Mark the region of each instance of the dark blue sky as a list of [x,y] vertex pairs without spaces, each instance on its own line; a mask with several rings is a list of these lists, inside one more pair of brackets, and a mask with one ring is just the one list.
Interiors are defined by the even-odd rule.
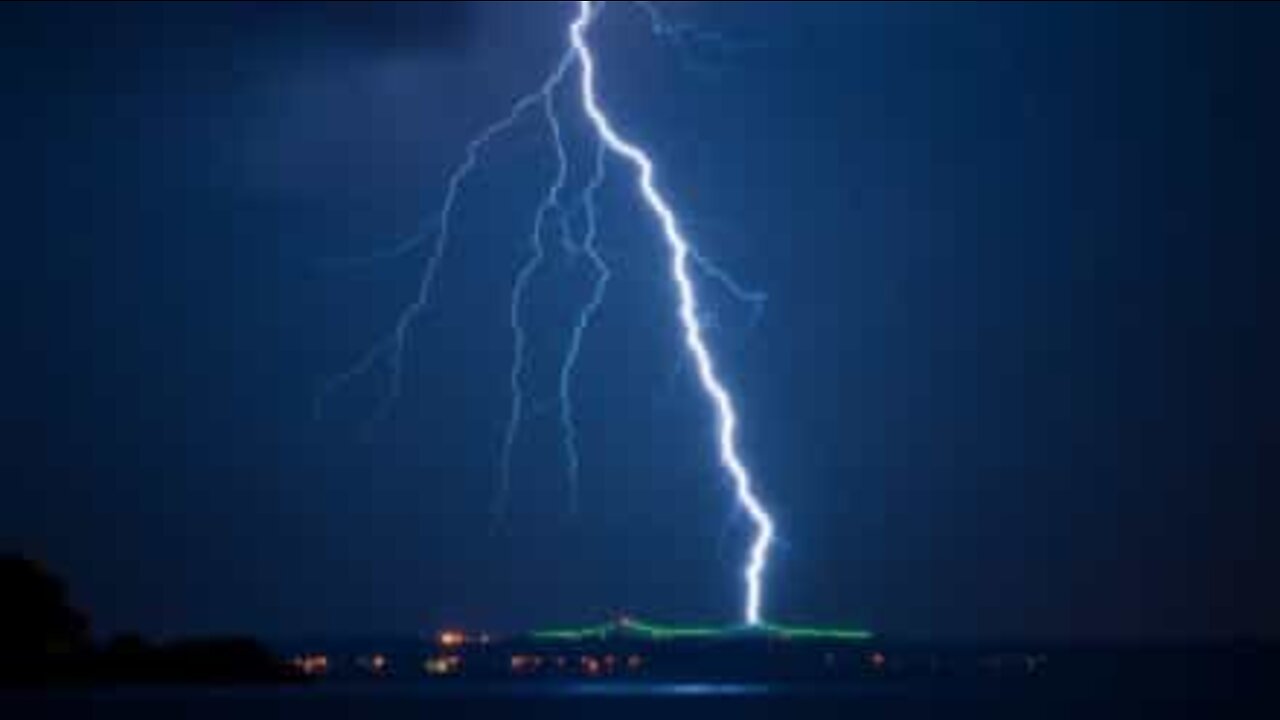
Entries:
[[[588,292],[585,268],[554,256],[530,295],[535,415],[520,442],[510,513],[501,533],[486,532],[507,401],[507,293],[527,240],[527,219],[552,166],[540,126],[530,123],[495,148],[459,209],[456,238],[430,316],[415,327],[403,400],[365,439],[359,429],[378,397],[376,375],[334,398],[319,422],[310,417],[316,387],[372,343],[412,294],[421,258],[349,272],[325,271],[323,259],[386,247],[432,212],[468,137],[539,80],[562,44],[569,3],[76,5],[7,3],[0,9],[5,270],[2,305],[9,310],[0,549],[30,553],[63,574],[101,629],[175,633],[244,630],[266,634],[411,632],[445,622],[501,629],[587,620],[621,609],[660,619],[736,619],[745,528],[715,467],[707,409],[681,359],[664,251],[617,164],[605,199],[602,244],[618,275],[582,358],[578,400],[584,466],[581,513],[568,515],[552,391],[571,306]],[[767,613],[780,620],[856,623],[898,635],[1173,636],[1278,633],[1276,489],[1277,343],[1273,324],[1279,105],[1273,89],[1280,10],[1242,5],[858,5],[793,3],[668,3],[668,13],[741,42],[734,52],[685,54],[654,42],[636,10],[617,6],[595,32],[606,100],[615,117],[660,160],[663,183],[702,250],[771,298],[759,325],[711,283],[702,289],[719,322],[712,339],[741,408],[744,448],[783,534],[767,580]]]

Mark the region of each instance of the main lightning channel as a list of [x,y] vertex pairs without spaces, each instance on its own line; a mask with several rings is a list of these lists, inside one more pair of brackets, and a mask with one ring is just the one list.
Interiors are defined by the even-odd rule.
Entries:
[[715,409],[719,430],[718,434],[720,461],[733,480],[738,502],[745,509],[756,530],[744,576],[747,590],[744,618],[748,625],[761,624],[762,582],[775,532],[773,520],[754,492],[751,475],[740,457],[737,445],[738,419],[731,396],[718,376],[699,321],[697,296],[689,272],[691,246],[683,234],[674,210],[656,187],[654,163],[644,150],[621,135],[599,103],[595,85],[596,71],[594,55],[585,37],[601,4],[587,0],[580,0],[578,14],[570,27],[570,40],[579,62],[581,99],[585,113],[598,134],[610,150],[635,168],[643,200],[659,221],[671,258],[670,271],[679,295],[679,317],[684,330],[685,343],[696,364],[700,383]]

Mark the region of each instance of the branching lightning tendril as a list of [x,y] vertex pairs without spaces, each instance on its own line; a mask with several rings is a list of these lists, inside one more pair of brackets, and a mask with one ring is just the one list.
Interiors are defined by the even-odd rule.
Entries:
[[[565,215],[560,205],[560,197],[566,181],[568,166],[562,138],[560,122],[555,110],[554,95],[570,64],[567,54],[540,92],[541,102],[556,152],[557,165],[555,177],[537,208],[530,238],[531,254],[518,273],[512,289],[510,309],[510,320],[513,339],[513,359],[510,371],[511,401],[510,412],[504,436],[501,459],[501,484],[495,501],[494,518],[499,519],[504,509],[510,485],[512,457],[524,410],[524,391],[522,383],[525,361],[526,334],[520,318],[520,312],[528,284],[546,257],[542,237],[547,216],[553,211]],[[567,225],[561,222],[562,243],[567,243]]]
[[597,248],[598,218],[595,199],[605,180],[606,145],[600,140],[596,145],[594,156],[594,172],[583,197],[583,209],[586,227],[580,250],[589,258],[595,274],[595,280],[589,301],[582,307],[572,331],[569,344],[559,376],[560,416],[570,489],[570,512],[577,512],[580,459],[577,447],[577,433],[572,402],[571,383],[581,349],[583,337],[603,302],[612,272]]
[[[746,288],[687,241],[675,212],[657,186],[654,162],[645,150],[619,132],[598,98],[596,60],[586,34],[607,3],[580,0],[567,32],[569,45],[555,67],[536,90],[514,101],[507,115],[488,126],[468,143],[464,159],[449,176],[431,240],[423,231],[392,247],[361,258],[342,261],[339,265],[348,266],[401,258],[424,248],[429,250],[414,298],[401,309],[391,330],[375,342],[361,358],[323,385],[317,398],[317,412],[327,396],[385,363],[387,367],[386,392],[372,419],[381,419],[401,394],[404,378],[404,359],[410,328],[426,312],[451,239],[452,217],[464,185],[490,145],[538,107],[547,126],[555,156],[555,173],[537,205],[528,239],[528,254],[513,279],[509,312],[513,346],[509,379],[511,403],[502,443],[499,483],[493,509],[494,521],[502,518],[510,486],[515,447],[527,407],[524,383],[528,349],[521,311],[531,284],[547,257],[544,235],[553,216],[557,222],[561,249],[566,255],[587,257],[594,279],[590,295],[576,315],[558,377],[559,409],[571,509],[576,507],[581,464],[571,388],[585,336],[604,301],[612,271],[599,251],[597,195],[606,180],[606,161],[611,155],[633,168],[640,197],[657,222],[670,257],[670,274],[678,297],[678,313],[686,348],[697,370],[697,378],[715,413],[720,464],[732,480],[737,504],[751,520],[755,531],[743,576],[746,587],[744,621],[752,626],[761,624],[762,585],[768,553],[774,538],[774,523],[758,497],[737,445],[738,419],[732,398],[718,374],[707,342],[692,270],[721,284],[733,298],[752,306],[757,317],[766,299],[765,294]],[[575,244],[564,197],[570,167],[555,98],[575,65],[579,72],[578,99],[595,137],[592,175],[577,199],[585,221],[582,239]],[[649,16],[652,32],[661,38],[697,41],[701,35],[688,27],[668,24],[651,2],[634,2]]]

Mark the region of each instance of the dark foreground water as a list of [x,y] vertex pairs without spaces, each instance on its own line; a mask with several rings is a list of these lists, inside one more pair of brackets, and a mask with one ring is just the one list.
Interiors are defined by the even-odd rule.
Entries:
[[107,720],[146,718],[206,718],[210,720],[262,720],[270,717],[303,720],[520,717],[656,718],[663,720],[734,718],[991,718],[1186,718],[1279,717],[1274,703],[1254,692],[1237,694],[1227,687],[1204,693],[1188,687],[1169,687],[1160,692],[1127,692],[1118,688],[1053,689],[984,687],[840,686],[813,687],[687,683],[563,683],[540,685],[477,685],[446,687],[412,683],[340,683],[278,688],[118,688],[0,691],[0,718],[100,718]]

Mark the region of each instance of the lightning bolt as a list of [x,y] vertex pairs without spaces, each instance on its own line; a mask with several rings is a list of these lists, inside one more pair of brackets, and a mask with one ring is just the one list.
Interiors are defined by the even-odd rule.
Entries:
[[[464,159],[448,176],[444,197],[434,224],[434,236],[423,230],[387,250],[330,264],[341,268],[398,259],[427,248],[428,252],[413,299],[401,309],[392,328],[344,371],[328,379],[315,399],[317,415],[326,397],[385,363],[387,370],[386,390],[370,422],[383,418],[403,391],[404,358],[412,327],[429,308],[436,281],[451,243],[454,211],[468,179],[475,172],[484,153],[537,108],[547,128],[555,158],[555,170],[538,203],[527,240],[528,251],[513,280],[508,314],[513,348],[509,374],[510,406],[502,440],[499,483],[492,510],[493,521],[502,519],[510,489],[516,444],[527,413],[524,380],[528,364],[527,333],[521,314],[532,282],[547,261],[546,226],[557,220],[561,251],[568,256],[586,256],[594,278],[590,294],[575,317],[558,376],[559,409],[571,511],[577,509],[580,463],[572,388],[585,337],[603,303],[612,273],[597,244],[599,229],[598,193],[606,182],[606,161],[611,154],[633,167],[642,200],[657,220],[670,255],[670,272],[679,300],[678,313],[688,351],[701,386],[714,408],[718,432],[719,461],[733,482],[737,502],[756,528],[743,576],[747,587],[744,620],[751,625],[760,625],[763,576],[774,533],[773,521],[754,492],[752,479],[736,447],[738,419],[731,396],[717,374],[705,332],[691,269],[722,285],[732,298],[751,306],[757,319],[767,298],[764,293],[746,288],[687,241],[671,206],[656,187],[653,161],[641,147],[621,136],[602,107],[596,94],[596,64],[585,35],[607,3],[580,1],[569,29],[569,46],[537,89],[515,100],[506,115],[486,127],[467,144]],[[585,219],[582,240],[575,244],[564,197],[570,167],[556,101],[573,66],[580,68],[580,104],[596,136],[592,176],[576,200]],[[635,2],[649,17],[654,36],[683,42],[701,37],[692,29],[667,23],[651,2]]]
[[671,257],[670,272],[679,296],[679,317],[684,330],[685,343],[697,366],[698,376],[704,391],[714,406],[717,420],[720,462],[733,480],[738,501],[756,528],[744,577],[747,589],[744,619],[750,625],[759,624],[761,619],[762,579],[774,533],[774,522],[754,492],[751,475],[741,459],[737,445],[738,420],[732,398],[717,374],[711,353],[704,339],[698,316],[698,299],[689,272],[690,244],[682,232],[675,212],[656,186],[654,163],[645,151],[619,133],[598,100],[596,89],[596,64],[585,35],[597,14],[595,2],[580,0],[578,15],[570,27],[571,43],[579,61],[582,106],[596,132],[610,150],[634,168],[642,198],[659,223]]

